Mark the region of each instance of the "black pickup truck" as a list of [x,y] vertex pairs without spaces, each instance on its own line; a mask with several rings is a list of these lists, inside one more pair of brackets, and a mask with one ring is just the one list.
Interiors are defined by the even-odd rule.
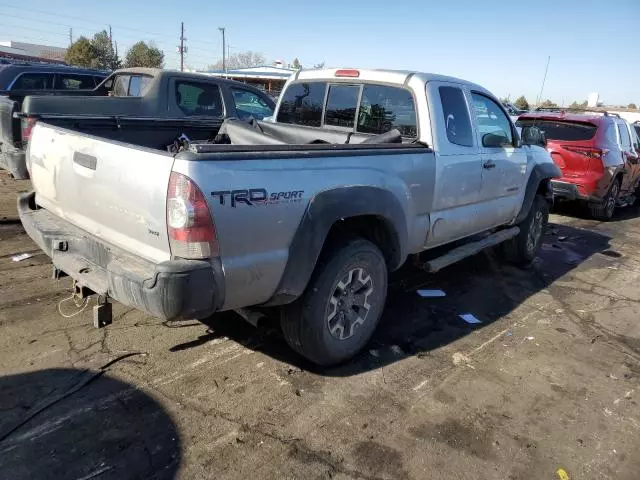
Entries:
[[[272,115],[275,105],[273,101],[266,93],[245,84],[201,74],[143,68],[121,69],[112,74],[93,90],[82,96],[29,96],[24,99],[21,112],[14,114],[21,122],[20,146],[25,148],[33,126],[38,121],[110,139],[156,149],[168,148],[181,138],[192,140],[205,140],[214,138],[225,118],[260,119]],[[23,159],[17,171],[12,171],[15,178],[22,178],[28,174]]]
[[19,62],[0,66],[0,168],[5,168],[9,170],[18,178],[22,178],[26,173],[24,166],[24,152],[22,145],[19,119],[14,117],[14,113],[20,112],[24,98],[29,95],[85,95],[94,90],[108,76],[107,72],[60,65]]

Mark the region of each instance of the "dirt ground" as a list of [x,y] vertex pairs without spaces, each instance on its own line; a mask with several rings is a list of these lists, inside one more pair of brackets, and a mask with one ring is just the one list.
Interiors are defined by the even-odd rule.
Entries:
[[[575,212],[554,213],[541,255],[532,269],[525,271],[499,263],[491,253],[481,254],[432,276],[408,267],[393,276],[387,306],[378,332],[362,355],[340,368],[318,370],[291,353],[275,328],[254,329],[232,312],[201,321],[163,322],[115,303],[113,326],[95,330],[90,308],[72,318],[63,318],[56,308],[70,292],[70,280],[52,282],[49,259],[38,251],[15,219],[16,192],[29,189],[28,182],[15,182],[0,174],[0,477],[13,479],[244,478],[305,479],[565,479],[639,479],[640,475],[640,224],[637,210],[624,210],[607,224],[586,219]],[[421,298],[415,293],[418,287],[443,289],[446,298]],[[458,317],[468,312],[482,321],[472,326]],[[34,253],[29,259],[14,263],[10,257],[23,252]],[[109,365],[126,353],[137,353]],[[64,314],[72,310],[62,303]]]

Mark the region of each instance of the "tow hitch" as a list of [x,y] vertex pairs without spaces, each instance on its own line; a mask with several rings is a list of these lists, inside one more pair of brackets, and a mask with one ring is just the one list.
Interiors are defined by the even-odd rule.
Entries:
[[[108,297],[102,295],[98,295],[93,291],[87,287],[79,284],[74,280],[73,287],[73,291],[71,296],[60,301],[58,305],[58,310],[61,315],[66,318],[70,318],[80,314],[85,310],[89,303],[92,296],[96,295],[96,304],[93,308],[93,323],[95,328],[102,328],[112,323],[112,304],[108,302]],[[67,313],[63,312],[62,305],[72,301],[77,310],[72,313]],[[53,275],[56,276],[56,271]]]
[[94,327],[98,328],[102,328],[112,323],[112,304],[108,302],[107,297],[99,295],[97,299],[97,304],[93,308],[93,319]]

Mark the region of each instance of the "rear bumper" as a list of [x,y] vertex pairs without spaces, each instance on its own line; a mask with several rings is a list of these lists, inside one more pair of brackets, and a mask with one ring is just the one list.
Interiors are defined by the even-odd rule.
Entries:
[[555,180],[552,180],[551,183],[553,191],[554,198],[558,198],[566,200],[589,200],[589,197],[581,194],[579,190],[577,185],[573,183]]
[[223,271],[219,260],[175,260],[155,263],[120,250],[103,242],[46,210],[37,208],[34,193],[21,194],[18,200],[19,215],[26,232],[51,259],[55,267],[61,270],[74,279],[80,285],[159,318],[166,319],[206,317],[214,312],[224,303]]
[[562,200],[577,200],[597,203],[601,202],[606,195],[611,185],[613,175],[603,175],[596,179],[583,179],[579,182],[566,181],[564,178],[559,180],[552,180],[552,185],[554,197]]
[[15,179],[29,179],[29,174],[26,165],[26,159],[25,152],[17,149],[6,149],[6,145],[2,145],[0,148],[0,168],[8,170]]

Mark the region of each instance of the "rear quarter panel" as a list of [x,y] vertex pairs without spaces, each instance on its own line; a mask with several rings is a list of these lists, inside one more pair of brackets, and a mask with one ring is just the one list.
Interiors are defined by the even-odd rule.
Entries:
[[[190,161],[177,157],[173,169],[193,179],[206,197],[216,225],[225,277],[225,310],[264,303],[272,297],[282,276],[289,257],[289,247],[304,214],[318,193],[338,188],[353,186],[372,186],[391,191],[402,207],[408,228],[408,251],[421,250],[428,227],[428,211],[431,205],[433,192],[433,153],[408,154],[379,155],[311,158],[229,161]],[[244,203],[231,204],[230,195],[225,195],[223,204],[214,192],[264,188],[269,201],[251,206]]]

